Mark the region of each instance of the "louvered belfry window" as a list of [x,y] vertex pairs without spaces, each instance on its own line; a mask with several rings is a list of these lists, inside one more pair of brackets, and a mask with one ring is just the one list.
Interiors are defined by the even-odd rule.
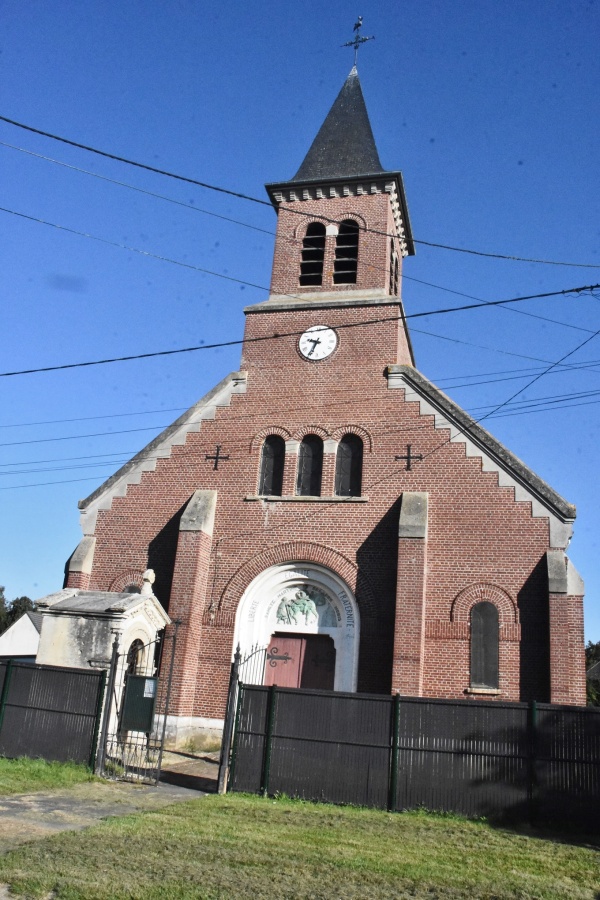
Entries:
[[333,278],[334,284],[357,284],[357,272],[359,229],[357,223],[352,220],[344,220],[340,225],[336,241],[334,268],[334,274]]
[[258,495],[267,496],[281,496],[282,492],[285,455],[285,443],[283,438],[278,435],[269,435],[264,441],[262,449],[259,488]]
[[301,286],[320,286],[322,282],[326,234],[325,226],[321,223],[315,222],[309,224],[303,242],[300,276],[299,282]]
[[480,602],[471,609],[471,670],[470,683],[472,688],[484,688],[497,689],[499,684],[499,624],[498,611],[495,605],[489,602]]
[[337,496],[360,496],[361,492],[363,452],[363,443],[360,437],[352,433],[344,435],[337,448],[336,463],[335,492]]
[[323,442],[317,435],[307,435],[301,442],[298,456],[297,495],[306,496],[320,496],[323,460]]

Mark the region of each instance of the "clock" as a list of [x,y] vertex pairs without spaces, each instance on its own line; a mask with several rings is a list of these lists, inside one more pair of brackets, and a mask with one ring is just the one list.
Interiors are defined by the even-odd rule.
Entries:
[[333,353],[337,346],[338,338],[336,333],[332,328],[322,325],[311,326],[301,336],[298,343],[298,348],[301,355],[308,360],[321,360],[326,358]]

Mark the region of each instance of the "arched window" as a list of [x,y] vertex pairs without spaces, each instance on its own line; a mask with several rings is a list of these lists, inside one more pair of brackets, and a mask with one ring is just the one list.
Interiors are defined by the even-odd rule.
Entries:
[[472,688],[486,688],[497,689],[499,684],[499,621],[497,607],[491,602],[481,602],[472,607],[471,614],[471,667],[470,682]]
[[336,460],[335,493],[339,496],[360,496],[361,492],[363,449],[363,442],[357,435],[349,433],[344,436],[338,446]]
[[333,278],[334,284],[355,284],[357,280],[357,269],[359,230],[357,223],[352,220],[344,220],[340,225],[336,241],[334,268],[334,274]]
[[298,460],[298,470],[296,494],[304,496],[320,496],[323,459],[323,441],[317,436],[312,434],[305,436],[300,445]]
[[303,242],[300,276],[299,282],[301,286],[313,285],[320,286],[322,282],[326,234],[325,226],[321,223],[314,222],[309,224]]
[[285,443],[283,438],[278,435],[269,435],[264,441],[262,449],[259,485],[258,494],[265,496],[281,496],[282,492],[284,463],[285,457]]
[[127,673],[133,675],[140,673],[142,666],[144,654],[144,647],[143,643],[140,639],[136,639],[132,643],[129,648],[127,655]]

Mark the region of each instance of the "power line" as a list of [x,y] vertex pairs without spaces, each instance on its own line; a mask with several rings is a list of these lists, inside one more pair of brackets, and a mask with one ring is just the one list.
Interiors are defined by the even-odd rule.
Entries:
[[550,364],[548,368],[534,376],[529,382],[492,410],[492,412],[487,414],[477,421],[480,422],[495,414],[508,405],[516,398],[538,381],[554,368],[561,364],[566,359],[573,355],[600,334],[600,329],[587,338],[570,351],[565,354],[557,361]]
[[[453,337],[415,328],[411,328],[411,334],[416,333],[431,337],[451,343],[457,344],[499,354],[532,361],[546,363],[551,361],[528,355],[502,349],[474,343]],[[589,368],[594,372],[594,366],[600,365],[600,361],[587,364],[582,367]],[[454,376],[454,378],[461,378],[480,377],[478,376],[459,376]],[[448,378],[436,379],[436,382],[452,380]],[[591,329],[579,329],[589,333],[593,333]],[[563,368],[569,369],[574,367],[568,365]],[[501,372],[497,373],[487,373],[490,374],[504,374]]]
[[97,179],[117,186],[124,187],[135,192],[179,206],[183,207],[189,210],[225,221],[272,236],[276,233],[272,230],[264,229],[254,225],[198,207],[193,204],[177,200],[158,193],[143,189],[131,184],[99,174],[29,150],[1,141],[0,146],[19,151],[35,158],[54,163],[59,166]]
[[[4,372],[0,372],[0,377],[9,377],[78,368],[172,355],[227,347],[300,336],[303,331],[295,331],[272,335],[207,344],[202,344],[185,348],[150,352],[76,363],[71,363]],[[495,301],[487,301],[479,303],[409,314],[404,316],[405,320],[482,308],[501,306],[533,299],[539,299],[555,296],[564,296],[568,294],[578,294],[599,289],[600,285],[591,285]],[[348,323],[335,325],[337,330],[369,326],[398,320],[397,315],[356,323]],[[241,281],[227,276],[219,276],[235,281]],[[262,287],[257,285],[250,285],[254,287]]]
[[103,238],[65,226],[22,213],[8,208],[0,207],[0,211],[12,215],[68,233],[83,237],[111,246],[141,255],[150,258],[180,266],[188,269],[246,286],[253,287],[263,291],[268,291],[267,287],[259,285],[188,263],[159,255],[142,249],[133,247]]
[[[445,384],[445,390],[475,387],[483,385],[525,378],[538,371],[538,367],[529,367],[522,369],[499,370],[492,372],[450,376],[432,380],[439,386],[449,381],[453,382],[457,379],[470,379],[465,383]],[[108,413],[92,416],[82,416],[49,420],[41,420],[30,422],[4,423],[0,424],[0,429],[34,427],[45,425],[65,424],[78,422],[161,414],[172,412],[185,412],[189,407],[177,407],[152,410],[136,410],[124,413]],[[492,352],[547,364],[549,360],[478,344],[419,329],[412,328],[412,332],[422,334],[442,340]],[[600,365],[600,360],[595,360],[585,363],[575,363],[560,365],[558,374],[563,374],[584,369],[595,372],[595,366]],[[268,367],[270,371],[277,367]]]
[[416,240],[413,242],[426,246],[483,257],[548,265],[584,268],[600,268],[600,264],[582,264],[560,261],[554,261],[536,258],[527,258],[518,256],[487,252],[464,248],[460,248],[439,243],[435,243],[422,240]]
[[[133,191],[157,199],[234,224],[271,236],[275,236],[275,231],[261,228],[240,220],[218,214],[198,207],[191,203],[187,203],[105,176],[20,147],[0,141],[0,145],[55,164],[62,167]],[[485,303],[481,298],[437,284],[410,276],[403,272],[402,279],[410,281],[452,294]],[[582,327],[523,310],[510,309],[506,311],[570,328],[585,331]],[[287,243],[294,244],[293,239],[286,239]],[[375,266],[369,265],[370,270],[376,270]],[[169,261],[165,257],[164,261]]]
[[127,158],[98,149],[18,122],[0,115],[0,120],[19,128],[91,153],[147,171],[220,193],[266,206],[271,206],[270,202],[257,198],[181,175],[146,164],[134,161]]
[[[42,443],[48,443],[67,440],[80,439],[103,436],[114,435],[157,430],[157,426],[146,426],[148,427],[135,428],[109,432],[93,433],[71,436],[67,435],[38,439],[31,439],[19,441],[4,442],[0,443],[0,447],[18,446]],[[162,426],[162,431],[166,426]]]
[[[245,194],[145,164],[44,131],[0,115],[0,120],[21,129],[112,160],[189,184],[265,206],[271,206],[271,202]],[[553,261],[473,250],[438,243],[419,240],[415,240],[416,243],[435,248],[485,257],[541,264],[583,268],[600,268],[600,264],[586,264],[558,261]],[[301,210],[285,206],[285,209],[298,215],[309,216]],[[373,233],[391,237],[395,237],[387,232],[368,229]]]
[[6,424],[0,424],[0,429],[11,428],[32,427],[41,425],[60,424],[96,420],[158,414],[170,412],[184,412],[188,407],[179,407],[177,408],[165,408],[157,410],[146,410],[123,413],[116,413],[91,416],[76,417],[63,419],[43,420],[32,422]]
[[[198,207],[191,203],[187,203],[108,177],[55,159],[5,142],[0,141],[0,145],[55,164],[62,167],[133,191],[160,200],[234,224],[272,236],[276,235],[274,231],[255,226],[240,220],[218,214]],[[460,296],[484,302],[481,298],[459,291],[414,277],[403,273],[402,277],[407,280]],[[578,330],[586,330],[581,327],[522,310],[509,309],[510,312]],[[177,263],[167,258],[162,257],[163,261]],[[287,238],[287,243],[293,244],[294,240]],[[369,265],[370,270],[376,270],[375,266]],[[362,225],[360,230],[366,230]]]
[[[82,468],[97,468],[105,465],[120,466],[127,462],[140,451],[121,451],[107,454],[94,454],[72,457],[24,461],[13,463],[0,463],[0,470],[10,467],[13,471],[0,471],[0,475],[10,476],[55,471],[70,471]],[[573,400],[577,401],[599,396],[600,390],[591,390],[532,398],[514,403],[507,401],[506,405],[512,408],[501,417],[552,411],[558,408],[597,404],[600,400],[592,400],[585,402],[568,403]],[[386,416],[369,421],[371,435],[381,435],[405,431],[405,425],[399,426],[390,423]],[[115,434],[130,433],[121,431],[79,435],[69,435],[58,438],[42,439],[38,441],[17,442],[0,446],[10,446],[23,443],[38,443],[60,440],[73,440],[91,437],[109,437]],[[14,470],[14,466],[38,466],[58,462],[75,462],[77,465],[55,466],[26,470]],[[228,451],[247,450],[248,443],[247,438],[239,441],[229,440],[227,446]],[[345,403],[353,403],[354,399],[340,402],[339,395],[336,400],[324,406],[338,408]],[[231,420],[241,422],[253,417],[254,413],[228,417]],[[150,455],[145,457],[145,462],[165,458],[160,455]],[[285,408],[283,412],[291,413],[301,410],[303,406]],[[429,427],[424,423],[410,429],[412,433]],[[473,407],[469,412],[472,416],[479,409],[489,409],[489,405],[482,407]],[[161,425],[146,430],[156,430],[160,433],[167,426]],[[497,407],[488,412],[487,417],[496,418],[495,410],[501,407]],[[381,427],[374,427],[378,423]],[[131,429],[135,431],[143,429]]]
[[[17,485],[10,485],[0,486],[0,490],[16,490],[24,488],[89,481],[96,481],[107,478],[114,474],[113,468],[109,472],[83,478]],[[528,410],[524,409],[507,412],[500,415],[493,414],[489,418],[501,418],[555,411],[555,407]],[[80,468],[93,468],[109,463],[98,463],[87,466],[69,466],[32,470],[32,474],[37,472],[64,471],[70,471]],[[570,408],[588,405],[600,404],[600,400],[566,404],[559,408]],[[128,452],[120,454],[124,459],[115,460],[113,465],[122,465],[131,459],[132,454]],[[384,477],[391,477],[404,471],[403,469],[399,469]],[[24,472],[0,473],[1,474],[27,474]],[[367,486],[367,490],[371,489],[376,485],[372,484]],[[405,431],[405,428],[398,428],[397,431]],[[20,465],[24,463],[17,463],[13,465]],[[280,526],[287,528],[287,524]],[[154,457],[157,459],[165,457]]]
[[[570,351],[565,354],[557,361],[552,363],[544,370],[536,375],[525,385],[501,403],[496,406],[488,413],[476,420],[471,425],[458,429],[458,433],[467,436],[472,430],[474,426],[491,417],[496,415],[499,411],[507,406],[517,397],[552,370],[578,351],[600,334],[600,329],[587,338]],[[449,437],[439,445],[428,453],[423,456],[423,460],[428,458],[440,450],[456,437],[455,435]]]
[[58,484],[64,484],[88,481],[98,481],[98,476],[88,476],[90,477],[83,478],[71,479],[47,482],[35,483],[27,484],[23,485],[3,486],[0,487],[0,491],[13,490],[24,488],[53,485]]

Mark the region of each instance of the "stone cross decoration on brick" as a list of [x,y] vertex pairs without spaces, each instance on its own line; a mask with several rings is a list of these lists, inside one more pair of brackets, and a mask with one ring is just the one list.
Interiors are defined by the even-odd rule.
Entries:
[[362,26],[363,17],[359,16],[357,21],[354,26],[355,35],[352,41],[349,41],[342,45],[342,47],[354,47],[354,65],[356,68],[358,50],[360,45],[370,40],[374,39],[374,36],[360,36],[360,30]]
[[412,460],[423,460],[423,454],[413,455],[411,451],[411,446],[409,443],[407,446],[407,453],[403,456],[399,455],[395,456],[395,460],[406,460],[406,471],[412,471]]
[[213,469],[218,471],[218,466],[220,461],[224,461],[230,459],[229,455],[221,455],[221,445],[217,443],[216,447],[216,451],[215,455],[206,454],[205,457],[206,460],[214,460],[214,464]]

